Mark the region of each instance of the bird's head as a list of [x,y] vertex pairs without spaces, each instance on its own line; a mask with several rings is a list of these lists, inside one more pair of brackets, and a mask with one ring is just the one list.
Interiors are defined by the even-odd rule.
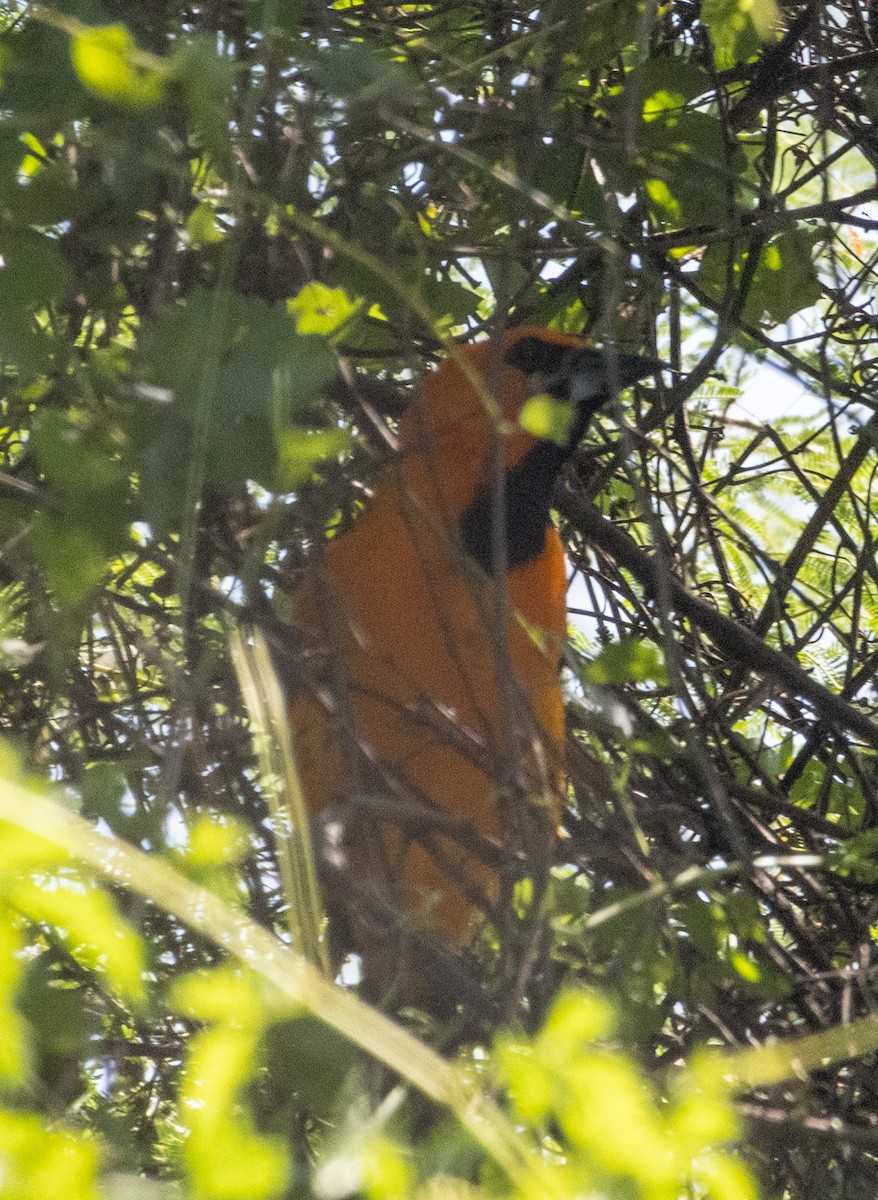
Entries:
[[594,413],[616,393],[660,369],[658,361],[634,355],[593,349],[578,338],[546,328],[525,326],[506,330],[501,337],[464,346],[425,378],[421,392],[400,423],[399,439],[402,452],[415,455],[421,471],[424,457],[429,460],[431,474],[442,479],[446,500],[461,511],[486,482],[487,463],[498,432],[501,436],[505,463],[510,471],[542,440],[553,443],[556,472],[580,442]]

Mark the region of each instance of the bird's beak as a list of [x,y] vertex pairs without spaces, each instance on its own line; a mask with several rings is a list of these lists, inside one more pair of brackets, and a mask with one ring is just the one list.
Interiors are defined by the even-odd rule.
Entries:
[[603,351],[587,348],[577,352],[568,368],[570,400],[577,406],[596,401],[602,403],[613,395],[641,379],[661,371],[664,367],[659,361],[641,356]]

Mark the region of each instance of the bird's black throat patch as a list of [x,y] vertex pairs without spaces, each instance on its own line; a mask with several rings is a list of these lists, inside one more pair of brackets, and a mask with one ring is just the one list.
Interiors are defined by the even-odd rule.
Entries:
[[[534,560],[543,552],[550,516],[552,496],[557,478],[569,454],[569,449],[548,441],[540,441],[534,445],[515,466],[506,472],[502,523],[506,538],[506,566],[510,570]],[[461,517],[461,538],[466,551],[486,573],[493,574],[493,528],[496,509],[495,490],[490,487],[482,487]]]
[[505,528],[505,556],[509,570],[534,560],[543,552],[550,515],[552,495],[561,469],[585,433],[591,419],[614,391],[625,388],[662,367],[657,361],[634,355],[610,353],[581,345],[560,343],[533,334],[515,340],[504,355],[504,363],[520,371],[535,387],[557,400],[574,405],[574,418],[565,446],[549,440],[538,441],[505,476],[505,488],[500,513],[493,485],[483,485],[461,517],[461,537],[466,551],[489,574],[493,573],[493,527]]

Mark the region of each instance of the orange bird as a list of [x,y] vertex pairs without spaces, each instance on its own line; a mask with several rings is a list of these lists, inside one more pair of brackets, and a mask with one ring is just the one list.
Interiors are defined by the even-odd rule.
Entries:
[[[294,745],[308,807],[344,838],[344,855],[353,882],[419,927],[459,946],[468,940],[474,912],[497,902],[503,863],[515,865],[509,842],[547,863],[560,805],[565,720],[559,677],[566,628],[565,563],[561,540],[549,517],[554,484],[593,416],[612,393],[657,370],[655,361],[588,348],[575,338],[542,328],[521,327],[464,348],[427,375],[399,426],[399,452],[380,477],[371,499],[348,531],[328,540],[293,597],[293,616],[310,680],[290,706]],[[529,399],[547,395],[561,404],[563,436],[541,440],[520,419]],[[353,901],[352,933],[360,949],[373,938],[365,906]]]

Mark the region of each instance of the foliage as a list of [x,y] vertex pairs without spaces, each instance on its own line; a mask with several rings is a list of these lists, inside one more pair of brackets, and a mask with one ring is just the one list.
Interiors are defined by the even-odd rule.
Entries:
[[[552,0],[539,9],[491,0],[387,6],[364,0],[197,3],[0,3],[0,671],[0,727],[8,745],[0,854],[0,1164],[3,1195],[140,1195],[176,1187],[196,1197],[486,1195],[751,1196],[758,1176],[767,1194],[872,1195],[877,1177],[872,1069],[878,598],[873,540],[875,179],[876,28],[861,4],[762,0]],[[296,782],[291,755],[266,749],[266,727],[282,725],[263,664],[241,692],[228,650],[232,631],[257,627],[280,648],[297,573],[319,543],[348,519],[383,459],[404,391],[437,354],[511,320],[547,324],[669,362],[666,378],[611,407],[580,451],[556,500],[571,563],[570,790],[562,850],[548,880],[520,868],[514,908],[462,964],[484,1006],[462,1006],[451,1023],[406,1014],[418,1038],[326,979],[309,857],[284,806]],[[695,1051],[706,1043],[754,1046],[776,1037],[786,1049],[752,1067],[703,1069]],[[565,414],[538,400],[527,420],[562,438]],[[43,780],[98,833],[43,798]],[[784,373],[799,383],[793,405],[775,395]]]

